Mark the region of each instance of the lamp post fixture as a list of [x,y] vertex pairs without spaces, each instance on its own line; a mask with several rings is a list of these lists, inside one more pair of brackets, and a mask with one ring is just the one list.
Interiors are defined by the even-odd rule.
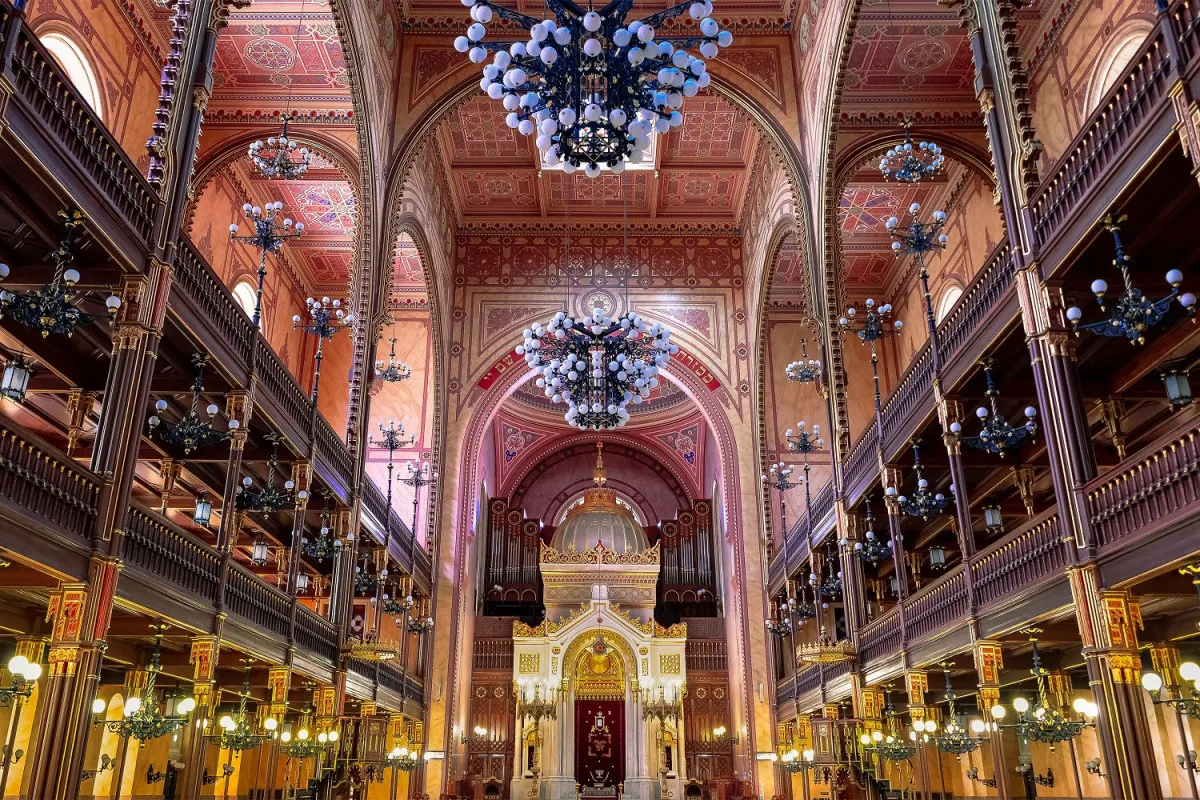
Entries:
[[324,342],[331,339],[343,328],[352,326],[355,320],[353,312],[347,313],[343,310],[341,301],[336,299],[331,301],[329,297],[323,297],[319,300],[310,297],[306,299],[308,322],[303,321],[300,315],[293,315],[293,328],[317,336],[317,347],[315,355],[315,368],[311,398],[315,409],[317,403]]
[[980,406],[974,412],[983,425],[979,434],[962,437],[962,424],[956,420],[950,424],[950,432],[964,441],[967,445],[1001,457],[1020,448],[1027,437],[1031,439],[1036,435],[1037,425],[1035,420],[1037,413],[1036,407],[1030,405],[1024,409],[1025,423],[1019,426],[1010,425],[999,412],[997,405],[999,394],[993,375],[993,360],[989,358],[981,362],[984,372],[987,387],[985,393],[990,407]]
[[779,504],[782,532],[786,550],[789,530],[787,526],[785,492],[800,485],[800,482],[793,482],[789,479],[793,472],[792,468],[787,466],[782,462],[770,466],[767,474],[761,476],[762,482],[767,486],[779,492]]
[[[897,487],[889,486],[886,491],[889,497],[895,497],[898,505],[907,515],[927,520],[933,515],[942,512],[953,502],[952,498],[939,493],[932,492],[929,488],[928,482],[923,476],[920,458],[918,441],[914,439],[912,445],[914,456],[914,470],[918,479],[916,492],[910,497],[903,495],[897,496]],[[952,494],[955,486],[951,485],[950,489]]]
[[[855,307],[850,305],[838,322],[842,329],[856,335],[862,344],[870,346],[874,384],[875,406],[878,417],[881,407],[881,394],[879,384],[877,342],[890,332],[897,333],[902,329],[904,323],[900,320],[889,321],[892,308],[891,303],[885,303],[877,307],[873,299],[869,298],[865,301],[866,311],[860,319]],[[891,331],[887,330],[890,323]]]
[[380,446],[387,450],[388,454],[387,471],[387,485],[386,500],[388,508],[391,509],[393,484],[394,456],[396,451],[411,445],[415,442],[415,437],[407,435],[403,423],[394,419],[389,419],[386,423],[382,420],[377,424],[382,438],[377,441],[369,437],[368,441],[370,445]]
[[1107,318],[1096,322],[1080,324],[1084,313],[1078,306],[1067,308],[1066,315],[1076,333],[1083,329],[1097,335],[1112,337],[1125,337],[1132,344],[1144,344],[1146,332],[1163,323],[1176,297],[1190,318],[1195,318],[1197,299],[1196,294],[1179,292],[1184,275],[1177,269],[1170,269],[1165,276],[1171,291],[1164,297],[1152,301],[1133,285],[1129,267],[1131,261],[1124,251],[1120,233],[1120,226],[1127,216],[1110,213],[1103,218],[1103,226],[1113,235],[1115,252],[1113,263],[1120,272],[1125,288],[1111,306],[1106,305],[1107,282],[1102,279],[1094,279],[1090,287],[1102,311],[1107,314]]
[[[0,316],[7,314],[20,324],[38,332],[45,339],[51,334],[65,334],[70,338],[77,328],[91,324],[93,318],[77,307],[77,302],[91,292],[76,292],[74,288],[82,276],[73,266],[76,230],[82,227],[87,217],[81,212],[62,210],[58,215],[65,228],[65,234],[59,245],[46,256],[45,260],[55,263],[55,272],[50,282],[36,289],[22,291],[0,290]],[[121,298],[111,294],[104,301],[110,320],[114,318],[121,305]],[[8,277],[11,270],[7,264],[0,263],[0,282]]]
[[397,339],[394,335],[390,340],[390,352],[387,360],[379,359],[375,361],[375,375],[376,379],[391,383],[395,383],[408,379],[411,375],[412,371],[410,366],[395,358],[395,348]]
[[11,682],[9,686],[0,688],[0,707],[13,707],[7,740],[0,755],[0,797],[4,797],[11,766],[24,756],[23,750],[16,750],[16,739],[24,701],[30,697],[37,680],[41,677],[43,671],[40,664],[30,662],[25,656],[17,655],[10,659],[7,666]]
[[407,464],[408,476],[401,476],[398,480],[413,489],[413,508],[412,529],[413,543],[415,548],[420,491],[436,481],[438,474],[427,461],[418,462],[414,460]]
[[230,239],[251,245],[259,251],[260,259],[257,274],[257,284],[255,305],[252,321],[256,328],[261,328],[261,311],[264,283],[267,272],[266,267],[267,255],[279,252],[287,241],[303,236],[305,225],[301,222],[293,223],[291,219],[282,215],[282,201],[268,202],[265,208],[246,203],[242,207],[244,217],[253,225],[253,233],[246,235],[239,235],[239,225],[235,222],[229,226]]
[[949,237],[943,231],[947,214],[941,210],[933,211],[932,222],[921,222],[917,216],[920,211],[920,203],[914,203],[908,208],[912,219],[908,225],[901,226],[897,217],[893,216],[886,221],[885,226],[894,240],[891,246],[897,258],[906,255],[914,255],[917,261],[926,309],[931,346],[936,350],[936,323],[929,284],[929,277],[926,260],[928,254],[936,250],[945,249]]
[[[1036,635],[1040,630],[1031,628],[1026,630],[1030,637],[1032,665],[1030,672],[1034,675],[1037,683],[1037,705],[1033,706],[1028,699],[1019,696],[1013,699],[1012,706],[1018,717],[1017,723],[1000,724],[1000,727],[1013,727],[1024,740],[1047,743],[1052,751],[1056,744],[1078,738],[1086,728],[1095,726],[1092,720],[1099,713],[1095,703],[1078,697],[1072,707],[1079,717],[1069,718],[1059,709],[1050,704],[1047,694],[1045,680],[1048,671],[1041,664]],[[994,706],[991,711],[993,717],[999,722],[1005,717],[1004,706]]]
[[802,352],[801,359],[788,364],[785,370],[788,379],[794,382],[805,384],[811,383],[819,384],[821,377],[821,362],[817,359],[809,359],[807,351],[807,343],[805,339],[800,340]]
[[241,425],[238,419],[229,419],[226,432],[217,431],[213,423],[220,411],[218,404],[208,404],[205,410],[209,420],[202,419],[198,409],[204,388],[204,371],[209,358],[207,354],[195,353],[191,361],[196,368],[196,375],[191,387],[191,402],[188,410],[178,421],[172,422],[164,419],[162,415],[169,408],[166,399],[159,399],[155,405],[155,413],[148,418],[150,437],[157,433],[165,443],[182,448],[185,455],[198,448],[230,438]]

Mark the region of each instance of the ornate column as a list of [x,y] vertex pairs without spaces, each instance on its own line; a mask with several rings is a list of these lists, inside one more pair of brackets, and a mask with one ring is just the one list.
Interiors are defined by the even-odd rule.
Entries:
[[866,607],[866,588],[861,559],[856,556],[854,544],[862,539],[862,519],[856,514],[849,513],[842,498],[836,500],[836,518],[840,533],[839,537],[840,566],[843,577],[843,604],[846,615],[847,631],[857,652],[859,630],[867,621]]
[[86,422],[94,409],[97,401],[97,394],[93,392],[87,392],[78,388],[71,388],[68,393],[66,411],[69,420],[68,437],[66,448],[66,453],[69,457],[73,452],[84,432]]
[[900,626],[902,634],[902,648],[907,647],[906,614],[904,604],[908,596],[908,581],[906,567],[904,543],[900,525],[902,512],[895,495],[889,496],[886,492],[887,488],[895,488],[898,494],[901,481],[900,470],[894,467],[886,467],[883,472],[882,481],[885,491],[884,497],[887,514],[889,534],[892,544],[893,565],[897,580],[897,602]]
[[203,721],[214,719],[218,696],[216,689],[215,673],[220,649],[220,635],[194,636],[191,645],[189,661],[193,666],[193,694],[196,704],[191,723],[183,729],[180,760],[186,765],[178,784],[180,797],[200,797],[206,757],[207,743]]
[[1015,14],[1017,3],[1013,0],[939,0],[943,4],[957,7],[961,23],[968,33],[975,70],[974,88],[983,113],[1009,241],[1020,266],[1033,259],[1032,251],[1036,248],[1028,206],[1029,197],[1040,183],[1036,164],[1043,146],[1034,133],[1029,93],[1028,76],[1020,59]]
[[1137,632],[1141,625],[1140,607],[1125,590],[1101,589],[1097,566],[1068,567],[1068,573],[1093,697],[1098,707],[1097,724],[1113,800],[1158,800],[1162,795],[1145,707],[1144,693],[1140,686],[1141,664]]
[[[972,652],[979,683],[978,704],[985,722],[990,723],[993,719],[989,710],[1000,703],[1000,673],[1003,668],[1003,658],[1000,642],[980,639],[974,642]],[[994,777],[997,782],[996,789],[998,798],[1010,798],[1008,784],[1009,778],[1004,756],[1001,730],[993,730],[988,737],[987,746],[991,752]]]
[[236,508],[237,490],[241,484],[241,467],[245,447],[249,434],[249,425],[253,410],[253,399],[252,390],[235,390],[227,396],[225,412],[228,420],[237,420],[239,424],[231,433],[225,485],[223,489],[221,508],[221,523],[218,535],[218,547],[224,552],[231,550],[235,543],[240,526],[239,513]]
[[301,564],[302,546],[306,517],[307,506],[311,491],[312,465],[307,461],[296,461],[292,463],[291,479],[294,483],[296,495],[291,541],[288,554],[288,570],[286,582],[286,592],[291,595],[295,595],[297,578]]
[[47,616],[53,625],[46,676],[39,690],[39,720],[27,769],[27,796],[52,800],[73,800],[78,794],[83,761],[92,724],[91,706],[98,687],[103,647],[111,616],[119,567],[118,562],[94,557],[91,564],[88,583],[64,584],[61,590],[51,595]]
[[[905,673],[905,683],[909,706],[909,713],[911,721],[926,720],[928,712],[925,701],[928,690],[928,674],[922,670],[911,670]],[[921,791],[920,795],[923,800],[931,800],[932,794],[927,750],[927,743],[916,741],[917,766],[920,776]]]

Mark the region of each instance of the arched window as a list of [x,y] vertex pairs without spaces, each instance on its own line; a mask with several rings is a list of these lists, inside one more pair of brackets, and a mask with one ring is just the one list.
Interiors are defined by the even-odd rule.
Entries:
[[253,318],[257,301],[255,285],[246,280],[242,280],[235,285],[232,291],[233,296],[248,317]]
[[100,85],[90,62],[84,52],[74,40],[59,32],[49,32],[39,37],[42,43],[63,69],[71,82],[99,117],[103,119]]
[[1154,26],[1149,20],[1135,19],[1129,21],[1115,32],[1106,43],[1101,56],[1096,63],[1093,74],[1088,86],[1085,113],[1089,115],[1093,112],[1119,79],[1127,73],[1134,58]]
[[955,283],[944,290],[938,303],[936,311],[936,320],[939,324],[954,307],[963,294],[963,289]]

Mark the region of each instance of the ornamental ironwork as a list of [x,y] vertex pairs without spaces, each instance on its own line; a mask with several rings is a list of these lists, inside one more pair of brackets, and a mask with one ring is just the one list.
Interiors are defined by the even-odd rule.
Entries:
[[216,403],[209,403],[205,409],[206,419],[202,417],[199,408],[204,388],[204,372],[210,356],[196,352],[191,359],[196,369],[196,374],[191,387],[191,398],[188,410],[176,422],[165,419],[163,415],[169,404],[164,398],[155,403],[155,413],[148,418],[149,431],[152,438],[156,435],[166,444],[181,448],[185,454],[190,454],[193,450],[229,439],[240,426],[240,422],[234,418],[228,421],[226,431],[219,431],[213,423],[221,411]]
[[272,445],[272,451],[268,461],[268,482],[258,489],[254,489],[254,479],[249,476],[242,477],[242,485],[236,490],[236,505],[238,510],[265,513],[277,512],[292,506],[296,501],[307,498],[307,491],[296,492],[294,480],[286,479],[280,487],[274,481],[278,468],[278,447],[283,440],[281,436],[271,433],[263,438]]
[[312,164],[312,153],[293,138],[288,138],[288,123],[293,118],[291,114],[283,114],[282,119],[282,131],[278,137],[270,137],[266,140],[257,140],[249,146],[248,157],[259,174],[266,179],[297,180],[306,173]]
[[[905,514],[927,520],[934,515],[942,512],[952,504],[952,498],[941,493],[930,490],[928,482],[923,475],[918,442],[914,439],[912,446],[914,457],[914,470],[917,477],[917,489],[911,496],[897,495],[896,487],[889,486],[887,490],[888,496],[895,497],[895,501]],[[951,494],[954,490],[954,486],[950,485]]]
[[[988,399],[989,406],[979,406],[975,413],[982,426],[979,434],[961,437],[963,442],[969,446],[1002,457],[1018,449],[1026,439],[1033,440],[1037,430],[1036,418],[1037,410],[1035,406],[1029,406],[1024,409],[1025,423],[1017,426],[1009,424],[999,411],[997,405],[999,394],[993,375],[993,360],[987,359],[982,362],[986,383],[985,395]],[[960,436],[962,429],[961,423],[956,421],[950,424],[950,432]]]
[[252,316],[252,321],[255,327],[261,327],[261,310],[268,254],[278,253],[286,242],[303,236],[305,225],[301,222],[294,222],[282,214],[283,205],[281,201],[268,202],[265,208],[246,203],[242,207],[244,217],[253,225],[253,232],[247,235],[239,235],[239,225],[235,222],[229,226],[230,239],[250,245],[259,251],[260,258],[257,273],[257,281],[255,305]]
[[396,358],[395,353],[397,339],[394,335],[390,340],[390,351],[387,359],[377,359],[375,363],[375,379],[391,383],[401,382],[411,377],[412,372],[411,367],[404,362]]

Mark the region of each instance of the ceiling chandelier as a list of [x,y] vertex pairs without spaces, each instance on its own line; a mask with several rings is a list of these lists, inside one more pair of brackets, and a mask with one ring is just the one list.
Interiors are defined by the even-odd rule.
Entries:
[[787,365],[785,371],[789,380],[803,384],[812,383],[819,383],[821,374],[821,362],[817,359],[812,359],[808,357],[806,340],[801,338],[802,358]]
[[938,750],[959,756],[973,752],[979,748],[981,742],[977,737],[973,736],[963,723],[965,719],[956,714],[954,702],[955,695],[952,689],[949,663],[943,667],[946,683],[945,696],[948,706],[947,721],[941,733],[934,738],[934,744]]
[[861,561],[876,567],[884,560],[892,557],[892,544],[890,538],[885,541],[880,539],[873,530],[874,520],[869,500],[864,500],[867,527],[863,540],[854,542],[854,551]]
[[[919,450],[919,443],[914,439],[912,446],[914,457],[914,469],[918,479],[916,492],[910,497],[903,495],[897,496],[897,487],[889,486],[886,491],[889,497],[893,497],[904,513],[910,516],[917,517],[927,520],[933,515],[942,512],[951,504],[952,500],[943,494],[930,491],[928,482],[923,476]],[[955,489],[952,484],[951,493]]]
[[397,340],[394,335],[390,340],[390,352],[387,360],[379,359],[375,361],[375,375],[376,379],[391,383],[399,382],[409,378],[412,371],[410,366],[395,358],[395,348]]
[[208,404],[205,410],[209,418],[206,422],[197,410],[204,389],[203,378],[205,367],[209,359],[208,355],[195,353],[191,361],[196,367],[196,376],[191,387],[192,396],[189,410],[176,422],[166,421],[162,416],[168,407],[168,402],[162,398],[155,403],[155,414],[148,418],[151,437],[157,432],[165,443],[182,448],[185,454],[189,454],[195,449],[227,439],[241,426],[237,419],[229,419],[226,432],[217,431],[212,420],[220,413],[217,404]]
[[270,738],[278,723],[273,717],[266,718],[263,723],[264,731],[259,732],[252,716],[248,714],[246,706],[250,693],[250,673],[251,667],[246,665],[243,685],[239,695],[239,704],[235,713],[223,715],[218,721],[222,732],[209,737],[220,739],[220,749],[236,752],[241,752],[255,748],[263,741]]
[[843,586],[842,573],[840,569],[834,569],[837,558],[830,539],[826,545],[822,577],[818,580],[816,573],[810,573],[810,583],[814,586],[818,597],[823,598],[826,604],[831,601],[836,602],[840,600]]
[[567,403],[568,409],[564,417],[567,423],[582,430],[603,430],[621,427],[629,420],[628,403],[640,404],[659,383],[658,372],[680,348],[670,343],[671,332],[659,323],[649,324],[633,311],[614,319],[595,307],[590,315],[576,321],[560,311],[545,325],[538,323],[523,332],[524,342],[516,351],[524,356],[528,366],[541,372],[535,383],[555,403]]
[[[50,282],[36,289],[25,291],[0,290],[0,316],[7,315],[22,325],[37,331],[45,338],[52,334],[65,334],[70,338],[78,327],[90,325],[93,318],[81,310],[75,303],[89,292],[76,292],[75,287],[81,277],[80,272],[71,266],[74,262],[75,232],[87,219],[81,211],[59,211],[58,217],[63,221],[66,233],[58,246],[43,259],[54,263],[55,271]],[[121,307],[121,299],[114,294],[105,298],[105,305],[111,319]],[[9,265],[0,263],[0,281],[9,276]]]
[[236,503],[239,510],[266,513],[277,512],[285,509],[298,499],[304,499],[308,496],[306,491],[294,492],[295,484],[291,479],[285,480],[282,487],[275,485],[274,479],[278,466],[278,449],[282,437],[272,432],[263,438],[272,445],[272,452],[268,462],[268,482],[260,489],[252,489],[253,479],[249,476],[242,477],[242,485],[236,490]]
[[932,142],[921,141],[917,146],[913,143],[910,130],[911,116],[903,119],[904,141],[895,147],[888,150],[878,164],[884,178],[911,184],[919,183],[923,178],[931,177],[941,169],[945,158],[940,147]]
[[822,626],[815,642],[803,643],[798,645],[796,649],[796,657],[798,665],[823,664],[837,664],[851,661],[857,656],[852,644],[849,640],[833,641]]
[[285,113],[282,117],[282,133],[277,137],[270,137],[266,141],[258,140],[249,145],[248,155],[253,165],[262,176],[267,179],[296,180],[305,174],[311,165],[312,155],[309,150],[294,139],[289,139],[287,135],[288,123],[293,115]]
[[[161,647],[166,625],[157,625],[153,627],[155,641],[151,662],[146,669],[146,684],[138,694],[127,698],[123,706],[123,717],[113,720],[96,719],[96,724],[102,724],[108,731],[126,739],[136,739],[142,747],[148,741],[176,732],[187,723],[188,716],[196,705],[194,698],[185,697],[176,704],[175,715],[164,714],[156,695],[155,684],[157,675],[161,670]],[[107,704],[101,697],[93,701],[92,712],[98,717],[106,712]]]
[[[996,387],[992,371],[993,363],[992,359],[987,359],[982,363],[987,387],[985,393],[991,409],[982,405],[976,409],[976,416],[982,421],[982,429],[978,435],[963,437],[963,441],[970,446],[1003,457],[1008,452],[1018,449],[1027,437],[1033,437],[1036,433],[1037,427],[1035,419],[1038,410],[1033,406],[1029,406],[1024,409],[1025,423],[1019,426],[1011,426],[999,412],[997,406],[998,391]],[[956,421],[950,424],[950,432],[958,436],[962,430],[962,424]]]
[[319,529],[318,536],[311,540],[307,537],[301,537],[301,550],[303,554],[319,561],[330,560],[343,546],[341,540],[332,537],[329,525],[330,512],[328,506],[330,500],[326,497],[326,508],[322,510],[320,517],[321,526]]
[[886,691],[886,713],[888,720],[888,734],[876,742],[875,749],[878,756],[885,761],[894,762],[902,762],[910,760],[916,752],[917,746],[905,740],[901,734],[897,718],[891,703],[891,693]]
[[1079,324],[1084,312],[1077,305],[1067,309],[1066,315],[1076,333],[1083,329],[1102,336],[1128,338],[1132,344],[1145,344],[1145,332],[1163,323],[1176,297],[1189,316],[1195,318],[1197,298],[1193,293],[1179,293],[1184,274],[1178,269],[1170,269],[1165,276],[1171,293],[1153,302],[1133,285],[1129,267],[1131,259],[1125,254],[1119,232],[1121,224],[1127,216],[1109,213],[1103,219],[1103,226],[1113,235],[1115,247],[1114,264],[1120,272],[1124,283],[1124,290],[1110,306],[1106,305],[1105,295],[1109,286],[1105,280],[1097,279],[1092,282],[1091,289],[1099,304],[1101,312],[1107,312],[1107,318],[1096,322]]
[[330,743],[336,743],[339,737],[338,733],[335,729],[327,733],[323,732],[315,738],[311,737],[307,724],[310,712],[306,711],[300,722],[301,726],[294,736],[287,730],[280,735],[280,749],[288,758],[300,760],[315,757],[328,749]]
[[386,759],[388,766],[406,772],[412,772],[419,764],[418,752],[411,751],[406,747],[395,747],[388,755]]
[[[732,35],[709,16],[713,11],[711,1],[685,2],[639,20],[626,22],[633,0],[609,3],[599,11],[586,10],[571,0],[547,0],[554,19],[541,20],[483,0],[463,0],[471,9],[473,24],[453,44],[474,63],[482,63],[494,52],[491,63],[485,64],[480,86],[492,99],[501,101],[508,112],[506,123],[523,135],[536,135],[536,145],[550,167],[561,163],[568,174],[581,167],[589,177],[597,176],[603,165],[618,173],[645,157],[652,133],[662,134],[683,123],[680,111],[685,97],[693,97],[711,81],[705,61],[732,43]],[[528,41],[483,41],[489,23],[497,16],[528,33]],[[699,23],[699,34],[656,38],[656,27],[686,12]]]
[[[1098,713],[1095,704],[1082,698],[1076,701],[1075,709],[1079,714],[1079,718],[1067,718],[1058,707],[1051,705],[1047,693],[1045,679],[1048,672],[1041,664],[1036,635],[1041,630],[1033,628],[1027,630],[1030,636],[1032,667],[1030,671],[1036,678],[1038,695],[1036,707],[1031,705],[1028,699],[1021,697],[1013,698],[1012,705],[1018,716],[1018,722],[1003,727],[1015,727],[1022,738],[1027,741],[1035,741],[1051,745],[1051,750],[1055,744],[1079,737],[1085,728],[1095,725],[1088,719]],[[998,720],[1003,719],[1005,709],[998,705],[991,709],[992,716]]]

